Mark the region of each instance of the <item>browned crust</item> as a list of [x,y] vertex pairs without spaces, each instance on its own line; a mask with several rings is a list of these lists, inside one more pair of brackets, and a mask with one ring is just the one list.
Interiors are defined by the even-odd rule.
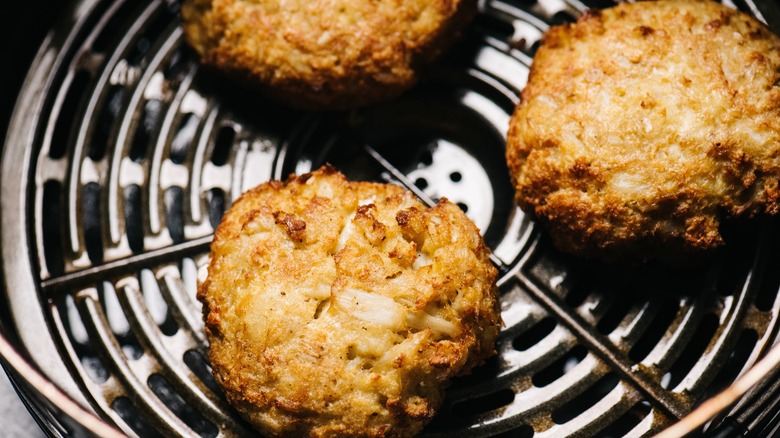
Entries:
[[778,182],[780,174],[780,39],[751,17],[710,1],[660,1],[622,4],[614,8],[584,14],[576,23],[550,28],[534,59],[528,83],[509,125],[507,157],[518,204],[535,219],[545,224],[558,248],[583,256],[607,260],[656,258],[674,260],[710,250],[724,244],[718,229],[723,218],[778,212]]
[[395,97],[415,84],[423,68],[438,58],[442,51],[449,47],[477,12],[477,0],[452,0],[416,1],[388,0],[288,1],[284,10],[277,0],[258,2],[247,0],[186,0],[181,8],[187,42],[200,54],[202,62],[254,86],[273,98],[291,106],[309,109],[343,109],[362,106]]
[[[214,376],[232,405],[263,433],[270,435],[383,437],[415,435],[429,422],[442,402],[444,388],[453,376],[465,374],[495,353],[495,342],[501,322],[495,270],[489,260],[489,252],[476,227],[457,206],[445,200],[429,210],[410,193],[396,186],[350,181],[329,166],[308,174],[263,184],[243,194],[227,213],[215,233],[207,277],[199,289]],[[370,304],[378,298],[380,306]]]

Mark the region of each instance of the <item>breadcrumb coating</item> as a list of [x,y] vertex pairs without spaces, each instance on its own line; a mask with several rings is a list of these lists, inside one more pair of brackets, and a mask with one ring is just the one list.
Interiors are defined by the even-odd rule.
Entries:
[[186,0],[181,7],[186,39],[199,54],[203,62],[255,86],[272,97],[289,105],[309,109],[343,109],[361,106],[395,97],[416,83],[422,68],[435,60],[456,38],[476,14],[478,0]]
[[760,23],[745,14],[711,1],[658,1],[619,5],[613,8],[585,13],[576,23],[550,28],[535,56],[526,88],[509,125],[507,158],[516,191],[516,199],[522,209],[547,226],[555,244],[563,250],[591,258],[677,261],[698,255],[724,244],[719,228],[723,219],[778,212],[780,169],[780,39]]
[[328,166],[301,176],[292,176],[286,182],[270,181],[247,192],[232,206],[215,232],[207,278],[200,286],[198,297],[203,303],[212,369],[229,402],[262,433],[275,436],[412,436],[429,422],[442,402],[443,392],[451,377],[465,374],[495,353],[495,342],[501,323],[495,269],[489,261],[489,252],[475,225],[453,204],[445,200],[428,209],[409,192],[393,185],[350,181]]

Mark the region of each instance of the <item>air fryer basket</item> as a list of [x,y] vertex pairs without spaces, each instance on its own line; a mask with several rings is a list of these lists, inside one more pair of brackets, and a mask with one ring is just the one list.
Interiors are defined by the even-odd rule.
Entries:
[[[106,433],[108,425],[130,436],[241,436],[252,431],[225,402],[210,373],[199,303],[195,298],[197,270],[205,263],[212,232],[227,207],[246,189],[269,179],[305,172],[329,162],[352,178],[403,184],[429,202],[445,196],[462,207],[483,232],[501,274],[499,284],[505,326],[498,341],[498,356],[450,387],[445,404],[425,433],[431,436],[577,437],[648,436],[680,420],[712,433],[750,428],[759,435],[776,423],[776,354],[749,372],[777,341],[780,277],[780,221],[764,218],[723,229],[728,245],[703,267],[680,269],[651,265],[627,267],[606,266],[564,255],[552,248],[545,234],[515,207],[504,158],[505,130],[542,34],[549,25],[570,21],[587,8],[609,6],[608,0],[484,0],[477,20],[454,49],[411,92],[394,101],[350,112],[312,113],[291,110],[256,95],[200,67],[195,56],[183,43],[177,1],[79,0],[49,34],[30,69],[11,120],[2,158],[2,266],[5,333],[21,356],[1,337],[0,352],[21,375],[16,375],[43,427],[54,437],[76,432]],[[721,418],[710,405],[728,404],[757,380],[764,383]],[[759,15],[764,5],[747,0],[731,5]],[[720,392],[748,372],[729,393]]]

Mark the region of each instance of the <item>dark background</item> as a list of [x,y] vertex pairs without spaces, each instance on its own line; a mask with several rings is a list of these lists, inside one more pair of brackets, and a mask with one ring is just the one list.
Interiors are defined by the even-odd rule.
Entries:
[[13,2],[15,6],[6,5],[0,9],[0,150],[5,142],[6,132],[9,119],[20,88],[28,68],[39,46],[49,29],[57,18],[67,6],[70,1],[62,0],[23,0],[19,2]]

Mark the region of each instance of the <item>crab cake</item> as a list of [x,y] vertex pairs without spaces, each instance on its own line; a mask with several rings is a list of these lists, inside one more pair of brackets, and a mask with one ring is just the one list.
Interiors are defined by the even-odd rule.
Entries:
[[550,28],[533,61],[527,85],[509,125],[507,158],[520,207],[548,228],[554,242],[560,249],[587,257],[611,260],[619,258],[681,260],[724,244],[719,229],[722,219],[778,212],[780,169],[780,39],[763,25],[743,13],[710,1],[662,1],[622,4],[614,8],[585,13],[576,23]]
[[421,68],[435,60],[455,39],[477,12],[477,0],[185,0],[181,8],[186,39],[199,54],[203,63],[216,67],[255,86],[275,99],[292,106],[308,109],[343,109],[361,106],[391,98],[408,89],[417,81]]
[[207,278],[200,286],[198,297],[203,303],[213,374],[232,405],[262,433],[277,436],[411,436],[422,429],[440,405],[449,378],[466,373],[492,355],[501,322],[496,283],[497,272],[489,260],[489,253],[476,227],[457,206],[445,200],[428,209],[409,192],[393,185],[349,181],[329,166],[282,182],[271,181],[246,192],[231,208],[215,232]]

